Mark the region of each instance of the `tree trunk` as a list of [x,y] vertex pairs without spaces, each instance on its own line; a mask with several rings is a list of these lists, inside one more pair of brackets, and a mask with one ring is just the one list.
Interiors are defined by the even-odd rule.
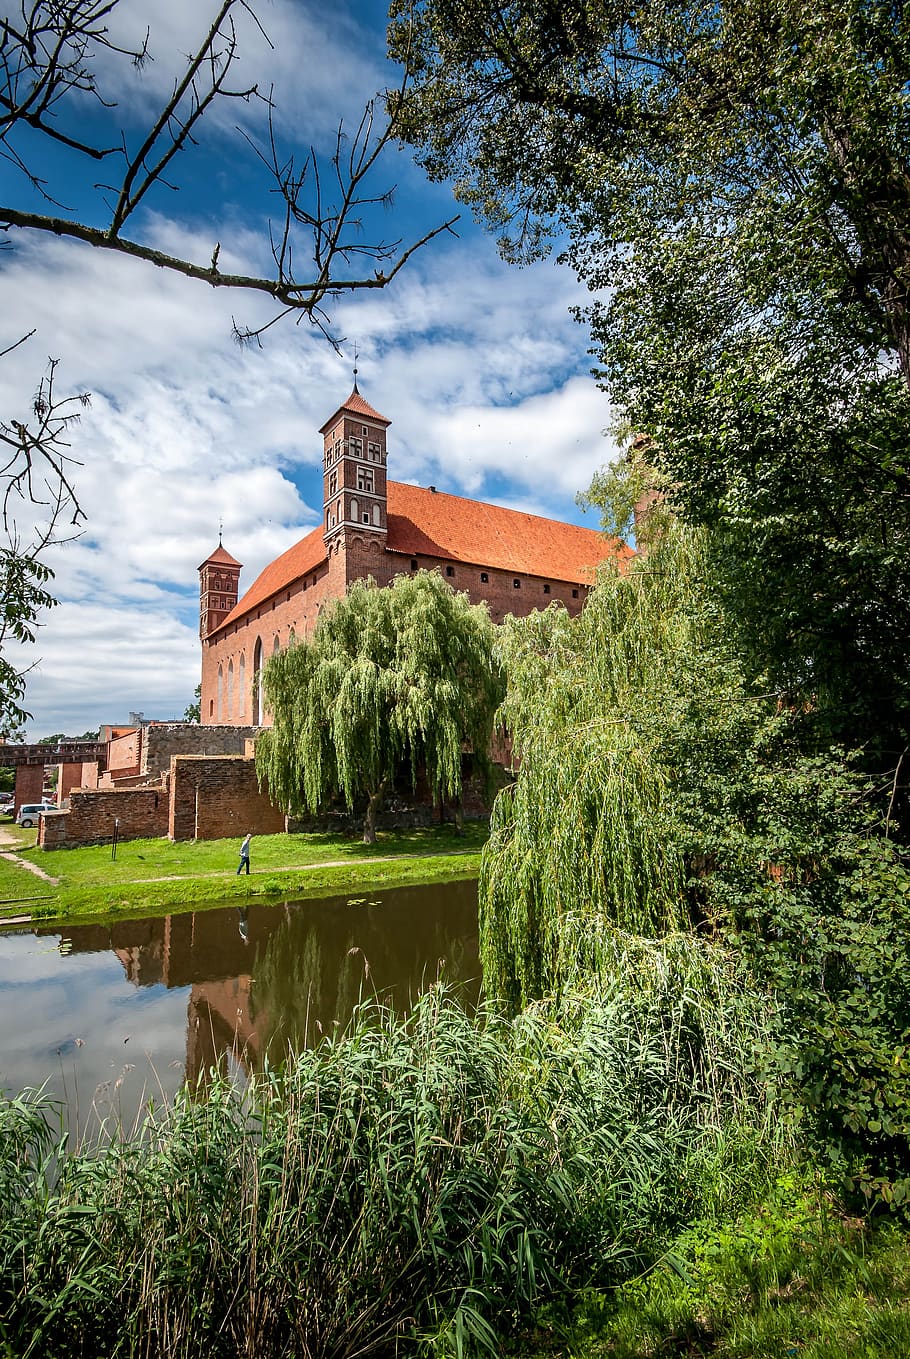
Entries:
[[363,834],[363,844],[376,844],[376,818],[382,804],[386,783],[384,779],[378,789],[369,794]]
[[455,803],[455,822],[456,834],[459,836],[463,835],[464,827],[464,805],[462,795],[459,793]]

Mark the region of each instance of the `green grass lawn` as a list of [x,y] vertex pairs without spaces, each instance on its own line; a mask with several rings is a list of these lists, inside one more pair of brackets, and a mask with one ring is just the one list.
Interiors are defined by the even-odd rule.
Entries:
[[135,909],[276,894],[303,895],[358,886],[381,886],[476,874],[480,850],[489,833],[486,824],[468,823],[460,838],[451,825],[406,831],[380,832],[376,845],[366,846],[357,837],[325,834],[282,834],[254,837],[250,876],[236,877],[240,839],[173,843],[163,838],[122,842],[113,858],[110,845],[45,852],[35,847],[36,832],[6,825],[17,843],[4,847],[58,881],[51,883],[8,859],[0,858],[0,918],[25,911],[44,916],[81,916]]

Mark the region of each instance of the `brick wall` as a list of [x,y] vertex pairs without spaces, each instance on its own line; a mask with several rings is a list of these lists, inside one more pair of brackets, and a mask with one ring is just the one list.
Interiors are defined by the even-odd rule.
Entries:
[[[375,537],[346,528],[332,537],[327,562],[255,609],[250,616],[202,645],[202,722],[207,727],[218,722],[218,667],[222,668],[222,694],[221,721],[252,722],[255,718],[252,690],[256,644],[261,641],[263,665],[277,647],[287,647],[292,630],[298,641],[312,634],[321,608],[327,603],[343,596],[353,581],[371,576],[382,586],[388,585],[396,575],[419,569],[437,569],[454,589],[467,593],[472,603],[487,602],[494,622],[501,622],[508,613],[522,617],[557,600],[573,615],[580,611],[588,592],[585,586],[483,567],[450,562],[425,555],[412,557],[384,549]],[[241,655],[244,659],[244,691],[241,699],[239,680]],[[228,702],[228,670],[233,664],[233,678],[230,706]]]
[[83,762],[77,763],[64,763],[58,766],[57,802],[61,803],[75,789],[81,788],[82,782]]
[[115,819],[119,819],[118,838],[124,840],[165,836],[168,830],[168,791],[163,787],[116,790],[73,791],[70,796],[70,811],[51,813],[41,819],[38,842],[41,848],[49,849],[111,842]]
[[111,740],[108,747],[108,757],[107,772],[113,778],[139,773],[140,761],[141,729],[137,728]]
[[203,726],[189,723],[154,723],[143,729],[141,768],[142,775],[159,776],[169,771],[172,757],[176,755],[235,755],[244,753],[247,739],[255,736],[256,728],[252,726],[212,725]]
[[171,803],[167,832],[172,840],[213,839],[236,836],[239,840],[245,833],[270,834],[285,831],[285,818],[258,789],[254,760],[240,756],[204,757],[179,755],[172,758],[170,775]]
[[[221,723],[256,723],[257,714],[253,693],[254,666],[257,641],[261,643],[262,664],[274,653],[276,641],[281,648],[287,646],[292,632],[300,640],[312,633],[320,610],[326,602],[343,596],[346,588],[344,554],[332,552],[327,560],[253,611],[243,623],[233,625],[213,638],[202,642],[201,721],[205,727]],[[218,667],[222,670],[222,700],[220,716],[218,709]],[[229,701],[228,672],[233,664],[233,683]],[[240,657],[244,660],[242,689],[240,683]]]
[[42,801],[42,794],[44,774],[43,765],[19,765],[16,770],[14,794],[14,810],[16,814],[23,804],[37,803]]

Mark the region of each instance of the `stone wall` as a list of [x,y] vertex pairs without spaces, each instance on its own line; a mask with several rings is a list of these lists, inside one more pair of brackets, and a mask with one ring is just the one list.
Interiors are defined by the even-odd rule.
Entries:
[[153,723],[143,729],[141,764],[141,774],[156,777],[169,772],[173,755],[206,755],[215,756],[244,754],[247,740],[254,737],[257,729],[253,726],[211,725],[204,726],[193,723]]
[[167,788],[162,786],[119,790],[73,791],[70,796],[70,809],[66,812],[51,813],[41,818],[38,843],[41,848],[50,849],[109,843],[114,836],[115,820],[119,820],[118,838],[122,840],[162,837],[168,833],[169,802]]
[[286,823],[284,813],[277,810],[259,790],[253,759],[242,756],[191,756],[179,755],[172,758],[170,778],[171,790],[171,806],[166,834],[175,841],[232,837],[242,838],[246,833],[271,834],[285,831]]

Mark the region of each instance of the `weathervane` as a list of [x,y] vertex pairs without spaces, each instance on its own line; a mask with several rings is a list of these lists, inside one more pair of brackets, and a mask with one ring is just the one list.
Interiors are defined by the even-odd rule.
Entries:
[[219,519],[219,547],[223,546],[222,545],[223,523],[223,517]]
[[354,348],[354,365],[353,370],[354,386],[355,392],[357,389],[358,364],[359,352],[358,347],[355,341]]

